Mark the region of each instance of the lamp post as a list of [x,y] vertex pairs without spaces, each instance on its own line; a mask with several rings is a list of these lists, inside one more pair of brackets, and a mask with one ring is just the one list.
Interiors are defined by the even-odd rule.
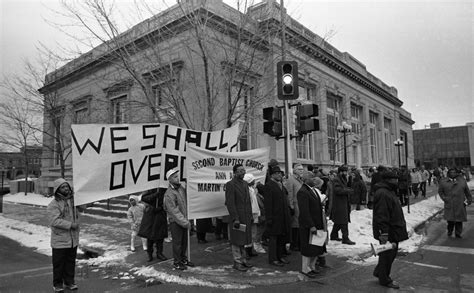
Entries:
[[347,157],[346,140],[346,135],[347,133],[352,131],[352,127],[351,124],[350,124],[345,121],[344,121],[339,125],[337,126],[337,130],[339,133],[343,133],[344,154],[344,164],[347,165]]
[[398,156],[399,170],[401,167],[401,160],[400,149],[403,145],[404,143],[399,137],[394,143],[395,147],[396,146],[398,150]]

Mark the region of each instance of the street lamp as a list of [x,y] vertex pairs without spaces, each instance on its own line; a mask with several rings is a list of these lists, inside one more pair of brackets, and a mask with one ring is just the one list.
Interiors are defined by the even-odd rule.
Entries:
[[346,139],[346,133],[350,132],[352,131],[352,127],[351,124],[350,124],[345,121],[344,121],[339,125],[337,127],[337,131],[344,134],[343,135],[344,141],[343,140],[344,146],[344,164],[347,165],[347,158]]
[[401,162],[400,149],[403,145],[404,144],[403,139],[402,141],[399,137],[394,143],[395,147],[396,146],[398,150],[398,156],[399,168],[401,168]]

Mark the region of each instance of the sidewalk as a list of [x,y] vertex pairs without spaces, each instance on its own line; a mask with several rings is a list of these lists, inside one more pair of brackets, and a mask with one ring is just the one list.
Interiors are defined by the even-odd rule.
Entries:
[[[78,260],[78,266],[93,268],[119,267],[125,274],[148,283],[166,282],[213,287],[217,288],[240,289],[250,287],[303,281],[307,278],[300,274],[301,258],[299,252],[293,252],[288,258],[290,264],[280,268],[269,265],[267,254],[262,254],[249,260],[255,266],[246,273],[238,272],[232,269],[233,262],[229,244],[223,240],[216,241],[213,234],[207,234],[208,244],[198,244],[195,235],[190,238],[191,248],[190,258],[197,266],[184,271],[172,270],[172,259],[159,263],[155,262],[147,263],[147,254],[143,251],[139,242],[134,253],[129,250],[130,228],[126,219],[86,215],[81,215],[81,247],[87,247],[104,252],[100,257]],[[7,202],[4,205],[4,213],[0,215],[0,221],[5,222],[0,229],[0,233],[25,245],[32,245],[42,253],[50,255],[49,234],[45,207],[20,205]],[[328,272],[332,275],[348,266],[348,262],[358,265],[371,265],[376,263],[377,258],[370,255],[370,243],[373,243],[371,221],[372,214],[371,209],[351,212],[351,222],[349,226],[350,238],[358,244],[350,246],[334,241],[329,241],[327,261],[331,267]],[[443,209],[443,204],[438,196],[428,196],[428,198],[412,205],[410,215],[404,207],[410,239],[400,244],[400,250],[407,252],[415,252],[424,236],[413,233],[417,228]],[[171,259],[171,243],[165,243],[164,254]],[[326,275],[324,271],[315,281],[324,279]],[[474,181],[469,186],[474,189]]]

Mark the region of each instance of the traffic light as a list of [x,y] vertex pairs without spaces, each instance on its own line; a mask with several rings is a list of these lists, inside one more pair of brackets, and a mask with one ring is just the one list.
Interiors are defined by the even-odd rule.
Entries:
[[264,132],[265,133],[269,134],[271,136],[277,137],[282,136],[282,115],[281,111],[282,110],[277,107],[268,107],[263,109],[263,119],[268,121],[265,121],[263,126]]
[[297,106],[296,115],[297,116],[296,123],[296,129],[299,134],[304,134],[319,130],[319,120],[312,117],[318,116],[318,106],[315,104],[304,104]]
[[298,67],[297,62],[293,61],[281,61],[277,63],[277,85],[278,89],[277,91],[278,95],[278,99],[283,100],[293,100],[298,99],[299,95],[298,80]]

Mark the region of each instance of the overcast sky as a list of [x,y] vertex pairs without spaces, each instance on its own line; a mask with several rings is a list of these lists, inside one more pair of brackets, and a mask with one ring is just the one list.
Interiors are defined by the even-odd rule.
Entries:
[[[365,65],[368,71],[390,86],[397,87],[399,97],[404,103],[403,107],[412,114],[412,119],[416,122],[413,129],[421,129],[433,122],[439,122],[444,126],[455,126],[464,125],[468,122],[474,122],[473,71],[474,66],[473,35],[474,18],[472,0],[436,1],[356,1],[284,0],[290,15],[320,36],[325,36],[329,30],[335,30],[335,35],[328,41],[340,51],[349,53]],[[0,0],[1,41],[0,48],[0,67],[4,76],[22,71],[22,59],[34,59],[36,55],[36,47],[39,41],[54,47],[56,43],[65,43],[66,37],[43,20],[52,15],[48,8],[57,9],[57,0]],[[171,5],[174,1],[165,1]],[[229,0],[225,3],[235,2]]]

